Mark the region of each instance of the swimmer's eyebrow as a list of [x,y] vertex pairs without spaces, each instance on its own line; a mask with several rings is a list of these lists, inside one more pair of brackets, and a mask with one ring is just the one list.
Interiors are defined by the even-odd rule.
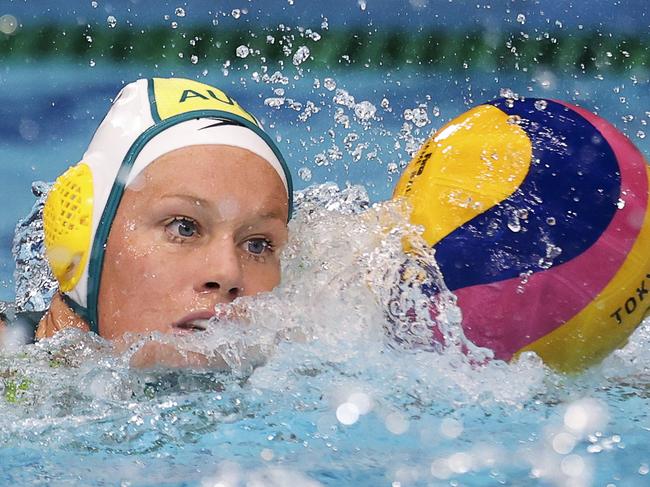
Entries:
[[194,205],[199,206],[209,206],[210,202],[202,198],[185,194],[173,194],[169,195],[165,195],[160,198],[163,199],[171,199],[173,198],[178,199],[182,199]]
[[[209,201],[199,197],[186,194],[172,194],[162,196],[161,199],[181,199],[195,206],[198,206],[204,208],[208,208],[213,204]],[[260,220],[271,219],[275,219],[286,220],[286,215],[281,212],[283,211],[278,211],[271,210],[262,213],[256,217]]]

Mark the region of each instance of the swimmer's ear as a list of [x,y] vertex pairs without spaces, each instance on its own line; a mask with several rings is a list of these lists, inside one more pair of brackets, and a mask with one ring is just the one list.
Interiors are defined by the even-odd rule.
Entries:
[[46,257],[54,275],[59,283],[61,291],[66,292],[72,290],[79,281],[89,258],[92,227],[93,185],[91,169],[85,163],[80,163],[69,169],[57,179],[49,194],[43,210],[43,219],[45,238]]

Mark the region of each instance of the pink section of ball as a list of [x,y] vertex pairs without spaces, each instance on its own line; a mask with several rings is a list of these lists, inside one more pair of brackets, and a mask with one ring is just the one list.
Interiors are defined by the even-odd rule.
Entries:
[[626,205],[618,211],[601,237],[586,251],[572,260],[545,271],[533,273],[525,284],[518,278],[455,290],[463,315],[463,325],[466,336],[477,345],[492,349],[498,359],[508,360],[519,350],[554,330],[570,319],[591,302],[613,277],[627,256],[640,230],[648,203],[648,183],[645,160],[636,147],[621,133],[605,120],[583,109],[558,101],[581,115],[597,128],[613,149],[620,166],[622,198]]

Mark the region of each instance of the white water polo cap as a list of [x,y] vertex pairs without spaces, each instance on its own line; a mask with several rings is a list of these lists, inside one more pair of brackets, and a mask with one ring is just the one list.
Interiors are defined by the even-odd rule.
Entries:
[[193,80],[153,78],[138,80],[125,86],[115,99],[108,113],[95,133],[81,161],[58,178],[48,196],[43,212],[46,256],[65,299],[75,312],[88,321],[92,330],[98,334],[97,306],[105,249],[111,227],[124,191],[149,164],[168,152],[193,145],[229,145],[249,150],[267,161],[279,175],[287,192],[290,216],[292,212],[292,179],[286,163],[276,144],[263,130],[255,118],[224,92],[216,88]]

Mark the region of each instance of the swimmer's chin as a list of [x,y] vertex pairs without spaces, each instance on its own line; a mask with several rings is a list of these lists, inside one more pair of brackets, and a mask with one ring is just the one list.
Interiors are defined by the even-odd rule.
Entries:
[[130,367],[141,369],[187,369],[198,370],[229,371],[230,367],[220,355],[215,353],[209,355],[200,352],[180,349],[176,344],[156,341],[150,341],[134,343],[133,336],[114,341],[115,351],[128,358]]

